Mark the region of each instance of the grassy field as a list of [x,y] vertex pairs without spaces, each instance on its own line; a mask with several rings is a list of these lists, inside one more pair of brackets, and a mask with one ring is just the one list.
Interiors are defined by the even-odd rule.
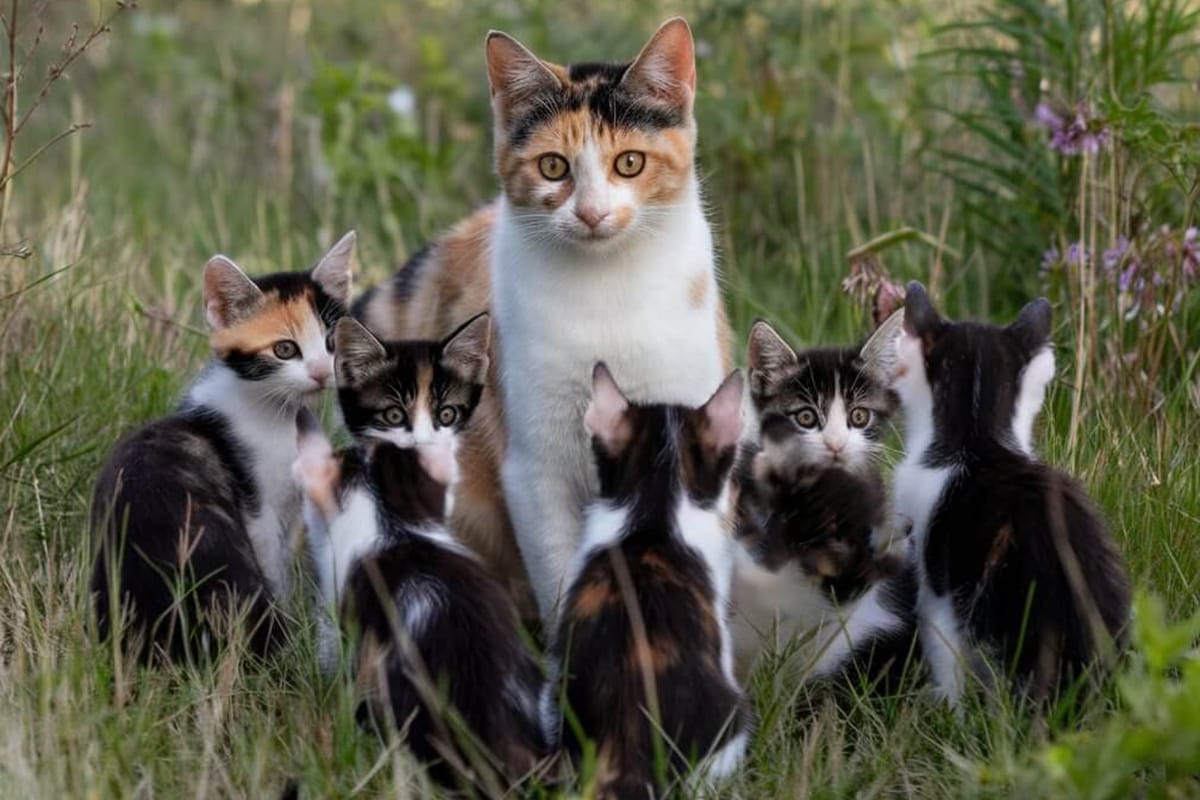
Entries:
[[[1076,471],[1105,512],[1144,599],[1137,611],[1137,643],[1108,694],[1079,713],[1034,721],[1023,710],[983,700],[954,716],[917,691],[900,697],[836,703],[783,680],[782,655],[753,676],[760,725],[745,772],[721,797],[1200,796],[1200,623],[1200,294],[1194,286],[1200,157],[1200,23],[1189,4],[922,0],[915,4],[805,2],[576,3],[569,12],[545,0],[520,0],[485,11],[461,0],[194,2],[145,1],[121,14],[112,3],[64,1],[18,7],[17,63],[41,37],[16,94],[17,115],[34,109],[16,141],[0,219],[0,796],[11,797],[270,797],[295,777],[309,796],[423,796],[429,791],[404,753],[356,730],[349,680],[321,678],[307,640],[276,665],[250,665],[234,651],[203,670],[140,671],[96,639],[89,611],[86,513],[91,484],[108,449],[122,432],[169,409],[205,354],[199,278],[207,256],[224,251],[252,271],[309,266],[345,228],[359,231],[361,273],[369,284],[494,191],[482,36],[499,26],[558,62],[631,57],[663,16],[686,13],[698,37],[700,165],[722,254],[727,302],[740,332],[758,315],[775,320],[799,343],[852,341],[866,328],[864,308],[841,287],[848,275],[927,280],[952,314],[1006,319],[1035,292],[1055,301],[1059,372],[1038,437],[1047,460]],[[41,82],[77,23],[76,44],[112,13],[112,23],[38,100]],[[1081,153],[1051,138],[1082,105]],[[76,123],[92,123],[39,152]]]

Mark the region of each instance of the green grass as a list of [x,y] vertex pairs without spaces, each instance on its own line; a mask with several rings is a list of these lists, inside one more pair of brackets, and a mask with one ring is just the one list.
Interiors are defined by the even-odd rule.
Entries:
[[[401,750],[357,731],[349,678],[321,678],[307,638],[278,664],[253,665],[230,654],[205,669],[141,671],[95,640],[88,596],[87,504],[92,481],[108,449],[123,432],[169,409],[205,355],[198,277],[208,255],[222,250],[252,271],[307,266],[347,227],[360,230],[360,263],[369,282],[384,277],[399,260],[493,192],[481,41],[488,27],[505,27],[551,57],[580,60],[632,55],[660,18],[681,5],[632,10],[613,2],[590,3],[568,19],[537,0],[482,14],[458,2],[344,3],[175,4],[162,0],[120,19],[107,43],[91,52],[49,97],[21,148],[25,156],[72,120],[92,120],[96,126],[58,145],[16,179],[2,241],[28,243],[32,256],[0,260],[0,796],[270,796],[295,777],[311,796],[424,795],[423,782]],[[930,107],[966,108],[979,95],[973,77],[930,79],[933,30],[963,10],[932,0],[907,9],[867,3],[769,3],[757,8],[709,0],[685,7],[700,40],[701,167],[723,256],[727,301],[740,332],[762,314],[803,343],[850,341],[863,331],[864,315],[838,290],[852,248],[905,225],[926,233],[880,254],[893,276],[928,278],[937,271],[949,312],[1006,318],[1037,284],[1036,265],[1013,265],[974,232],[982,221],[955,195],[965,190],[927,159],[963,135]],[[721,797],[1035,796],[1056,774],[1039,755],[1051,740],[1079,749],[1114,741],[1138,723],[1136,693],[1158,685],[1137,670],[1159,651],[1145,644],[1122,685],[1066,726],[1039,722],[1001,702],[979,700],[955,716],[918,691],[896,698],[836,703],[795,685],[773,661],[750,682],[761,721],[746,768]],[[1084,385],[1079,440],[1069,444],[1073,363],[1081,347],[1059,303],[1060,374],[1040,428],[1039,445],[1049,461],[1074,469],[1106,514],[1138,586],[1162,599],[1175,620],[1200,607],[1200,439],[1194,315],[1181,317],[1175,335],[1183,344],[1150,405],[1131,400],[1120,375],[1094,369]],[[1130,767],[1111,757],[1073,785],[1092,787],[1122,769],[1148,791],[1195,796],[1200,786],[1173,773],[1153,747]],[[418,119],[396,122],[380,105],[395,82],[412,86],[420,99]],[[87,2],[51,3],[46,30],[55,36],[96,13]],[[1194,214],[1194,199],[1171,221],[1179,227]],[[1200,706],[1196,681],[1179,706]],[[1166,683],[1149,705],[1168,707]],[[1200,726],[1200,710],[1180,723]]]

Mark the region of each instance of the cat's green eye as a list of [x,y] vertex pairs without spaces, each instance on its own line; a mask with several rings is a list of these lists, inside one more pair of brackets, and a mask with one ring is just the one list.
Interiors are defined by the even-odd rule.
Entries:
[[282,360],[290,360],[296,358],[300,355],[300,349],[296,342],[292,340],[280,340],[273,345],[273,352],[276,357]]
[[621,176],[627,178],[631,178],[635,177],[643,171],[646,158],[643,152],[630,150],[623,152],[616,157],[614,164],[615,171]]
[[447,405],[441,407],[438,411],[438,421],[441,427],[446,427],[451,426],[458,420],[459,412],[455,407]]
[[857,428],[863,428],[867,426],[871,418],[871,413],[869,409],[862,407],[856,407],[850,410],[849,421],[851,426]]
[[399,426],[405,423],[406,415],[403,409],[398,406],[391,406],[383,411],[380,416],[383,422],[390,426]]
[[816,411],[810,407],[806,407],[793,412],[793,418],[798,425],[803,428],[810,429],[817,425],[818,419]]
[[564,179],[568,175],[569,167],[567,161],[562,155],[555,153],[549,153],[541,156],[538,161],[539,172],[548,180],[557,181]]

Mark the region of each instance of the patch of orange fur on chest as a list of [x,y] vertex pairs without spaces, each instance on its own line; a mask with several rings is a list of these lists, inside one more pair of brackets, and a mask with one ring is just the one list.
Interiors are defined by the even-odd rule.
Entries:
[[246,353],[255,353],[263,350],[282,340],[305,341],[320,329],[321,323],[317,315],[312,295],[307,291],[300,295],[281,302],[276,293],[269,293],[261,310],[249,318],[230,326],[214,331],[210,338],[210,345],[217,356],[223,357],[234,351]]

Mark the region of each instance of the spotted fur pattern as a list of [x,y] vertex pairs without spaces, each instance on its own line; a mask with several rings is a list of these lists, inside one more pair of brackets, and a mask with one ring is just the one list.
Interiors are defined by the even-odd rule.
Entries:
[[1087,671],[1114,640],[1121,642],[1129,615],[1130,589],[1122,560],[1100,516],[1078,482],[1037,460],[1032,451],[1033,425],[1054,370],[1050,343],[1051,308],[1043,298],[1028,304],[1010,326],[948,321],[937,314],[920,283],[908,286],[904,330],[895,343],[897,355],[893,384],[900,397],[905,417],[906,456],[896,473],[897,511],[912,521],[919,580],[918,608],[924,652],[940,694],[952,704],[960,699],[972,675],[990,685],[999,676],[1014,675],[1019,690],[1038,698],[1051,697]]
[[[600,494],[585,516],[584,546],[576,559],[564,609],[551,648],[553,677],[543,698],[543,711],[549,732],[560,735],[569,754],[578,760],[586,739],[596,744],[599,762],[599,798],[639,798],[656,796],[678,776],[695,790],[695,782],[723,777],[736,767],[747,745],[752,713],[733,676],[731,648],[725,622],[731,550],[723,519],[728,500],[728,483],[740,426],[741,378],[735,372],[703,408],[692,410],[676,406],[628,404],[603,365],[596,368],[595,389],[586,417],[600,478]],[[557,711],[560,700],[569,710],[573,724],[563,724]]]
[[105,637],[119,630],[143,658],[158,653],[175,659],[205,653],[225,641],[234,625],[258,654],[272,651],[280,643],[285,625],[275,603],[289,594],[290,533],[300,514],[300,498],[287,473],[295,454],[294,415],[301,404],[323,390],[333,371],[328,333],[348,302],[353,234],[346,235],[311,272],[279,273],[250,279],[228,258],[215,256],[205,268],[205,308],[212,330],[212,360],[188,390],[178,411],[131,434],[117,444],[102,469],[93,493],[92,528],[97,553],[91,582],[100,632]]

